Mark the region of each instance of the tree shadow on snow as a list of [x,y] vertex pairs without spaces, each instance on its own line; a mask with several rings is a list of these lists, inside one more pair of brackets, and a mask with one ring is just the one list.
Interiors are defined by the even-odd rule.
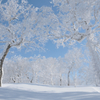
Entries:
[[10,89],[0,88],[0,100],[100,100],[100,94],[96,92],[86,93],[88,92],[72,92],[58,93],[53,93],[39,92],[33,92],[29,91],[19,90]]

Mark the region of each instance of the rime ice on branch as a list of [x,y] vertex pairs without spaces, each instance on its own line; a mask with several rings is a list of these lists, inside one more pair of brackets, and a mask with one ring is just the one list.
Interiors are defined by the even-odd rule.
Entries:
[[54,41],[59,46],[61,45],[66,46],[66,42],[72,45],[73,44],[77,41],[80,42],[84,40],[84,39],[87,40],[87,46],[89,49],[91,57],[92,62],[93,62],[92,66],[94,67],[95,71],[97,74],[98,79],[100,85],[100,61],[98,56],[100,55],[100,0],[52,0],[52,2],[51,2],[57,9],[58,10],[57,17],[59,21],[58,29],[59,29],[58,35]]
[[20,0],[7,0],[7,2],[3,3],[2,0],[0,0],[0,44],[1,48],[4,47],[3,52],[1,55],[0,69],[0,87],[1,85],[1,79],[2,67],[4,59],[6,56],[10,48],[15,47],[19,49],[22,49],[20,48],[24,47],[28,50],[44,49],[43,48],[44,45],[50,37],[50,33],[48,27],[49,29],[49,24],[52,23],[54,27],[57,23],[56,22],[56,18],[52,12],[52,9],[49,7],[43,7],[39,8],[35,7],[32,5],[28,4],[27,0],[21,0],[21,4],[19,1]]

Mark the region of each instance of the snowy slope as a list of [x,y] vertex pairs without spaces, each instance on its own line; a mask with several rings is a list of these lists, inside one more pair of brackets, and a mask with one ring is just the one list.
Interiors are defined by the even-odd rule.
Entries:
[[4,84],[2,88],[0,88],[0,100],[100,100],[100,88],[98,87],[61,87],[63,88],[59,87],[44,86],[40,85],[24,84]]

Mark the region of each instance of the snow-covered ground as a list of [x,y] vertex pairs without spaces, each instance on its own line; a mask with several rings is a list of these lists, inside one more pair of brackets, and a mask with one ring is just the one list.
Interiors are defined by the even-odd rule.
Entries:
[[100,88],[98,87],[57,87],[45,86],[41,85],[25,84],[4,84],[2,88],[0,88],[0,100],[100,100]]

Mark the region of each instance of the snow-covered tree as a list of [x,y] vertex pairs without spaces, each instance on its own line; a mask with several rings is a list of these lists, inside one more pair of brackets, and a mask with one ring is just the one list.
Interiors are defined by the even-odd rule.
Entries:
[[100,61],[98,56],[100,53],[99,54],[96,52],[100,52],[100,20],[100,0],[51,0],[53,1],[51,3],[55,6],[58,11],[57,12],[57,17],[59,21],[58,29],[59,30],[54,32],[58,35],[55,35],[56,39],[53,41],[56,42],[58,46],[61,45],[66,46],[66,42],[70,44],[74,44],[76,41],[80,42],[84,40],[87,40],[87,46],[89,49],[91,56],[93,64],[91,65],[93,66],[98,77],[98,80],[100,80],[100,65],[99,63]]
[[67,71],[67,80],[68,78],[67,84],[69,87],[70,83],[70,74],[74,71],[75,74],[82,65],[83,62],[84,64],[84,59],[83,61],[82,56],[83,56],[80,49],[76,48],[73,49],[68,51],[68,54],[67,52],[64,58],[63,57],[64,61],[65,62],[66,62],[67,67],[66,65]]
[[[92,62],[91,64],[89,60],[84,57],[80,49],[76,48],[73,49],[68,51],[68,53],[66,53],[64,57],[54,58],[51,57],[49,58],[38,56],[28,58],[19,56],[15,56],[10,59],[6,58],[7,59],[4,62],[3,70],[4,69],[3,79],[3,83],[33,83],[37,84],[38,83],[42,84],[55,85],[61,86],[70,85],[76,85],[74,86],[81,85],[95,85],[98,80],[96,74],[94,73],[94,69],[91,69],[91,67],[88,67],[92,65]],[[86,61],[87,64],[86,65],[85,62]],[[88,64],[89,63],[89,66]]]
[[15,56],[10,59],[6,59],[4,63],[3,70],[4,70],[3,79],[3,83],[30,83],[30,74],[32,73],[31,69],[32,69],[31,65],[30,58],[24,58],[20,56]]
[[[60,57],[56,60],[58,60],[58,64],[56,70],[57,70],[56,73],[58,77],[57,81],[59,82],[57,82],[59,86],[66,85],[66,78],[67,80],[66,76],[67,66],[66,62],[64,62],[63,58]],[[64,76],[65,76],[65,77],[64,78]]]
[[[20,0],[7,0],[7,2],[3,3],[3,0],[0,0],[0,47],[1,51],[0,58],[0,86],[1,86],[2,68],[3,63],[5,58],[8,53],[10,48],[16,47],[17,49],[21,49],[23,47],[30,51],[30,50],[43,49],[42,46],[47,42],[48,38],[48,35],[50,38],[48,27],[51,22],[53,24],[50,26],[54,26],[58,23],[56,23],[56,18],[52,12],[52,9],[49,7],[41,7],[40,9],[29,4],[28,4],[27,0],[21,0],[21,2],[18,1]],[[53,31],[53,28],[52,29]]]

